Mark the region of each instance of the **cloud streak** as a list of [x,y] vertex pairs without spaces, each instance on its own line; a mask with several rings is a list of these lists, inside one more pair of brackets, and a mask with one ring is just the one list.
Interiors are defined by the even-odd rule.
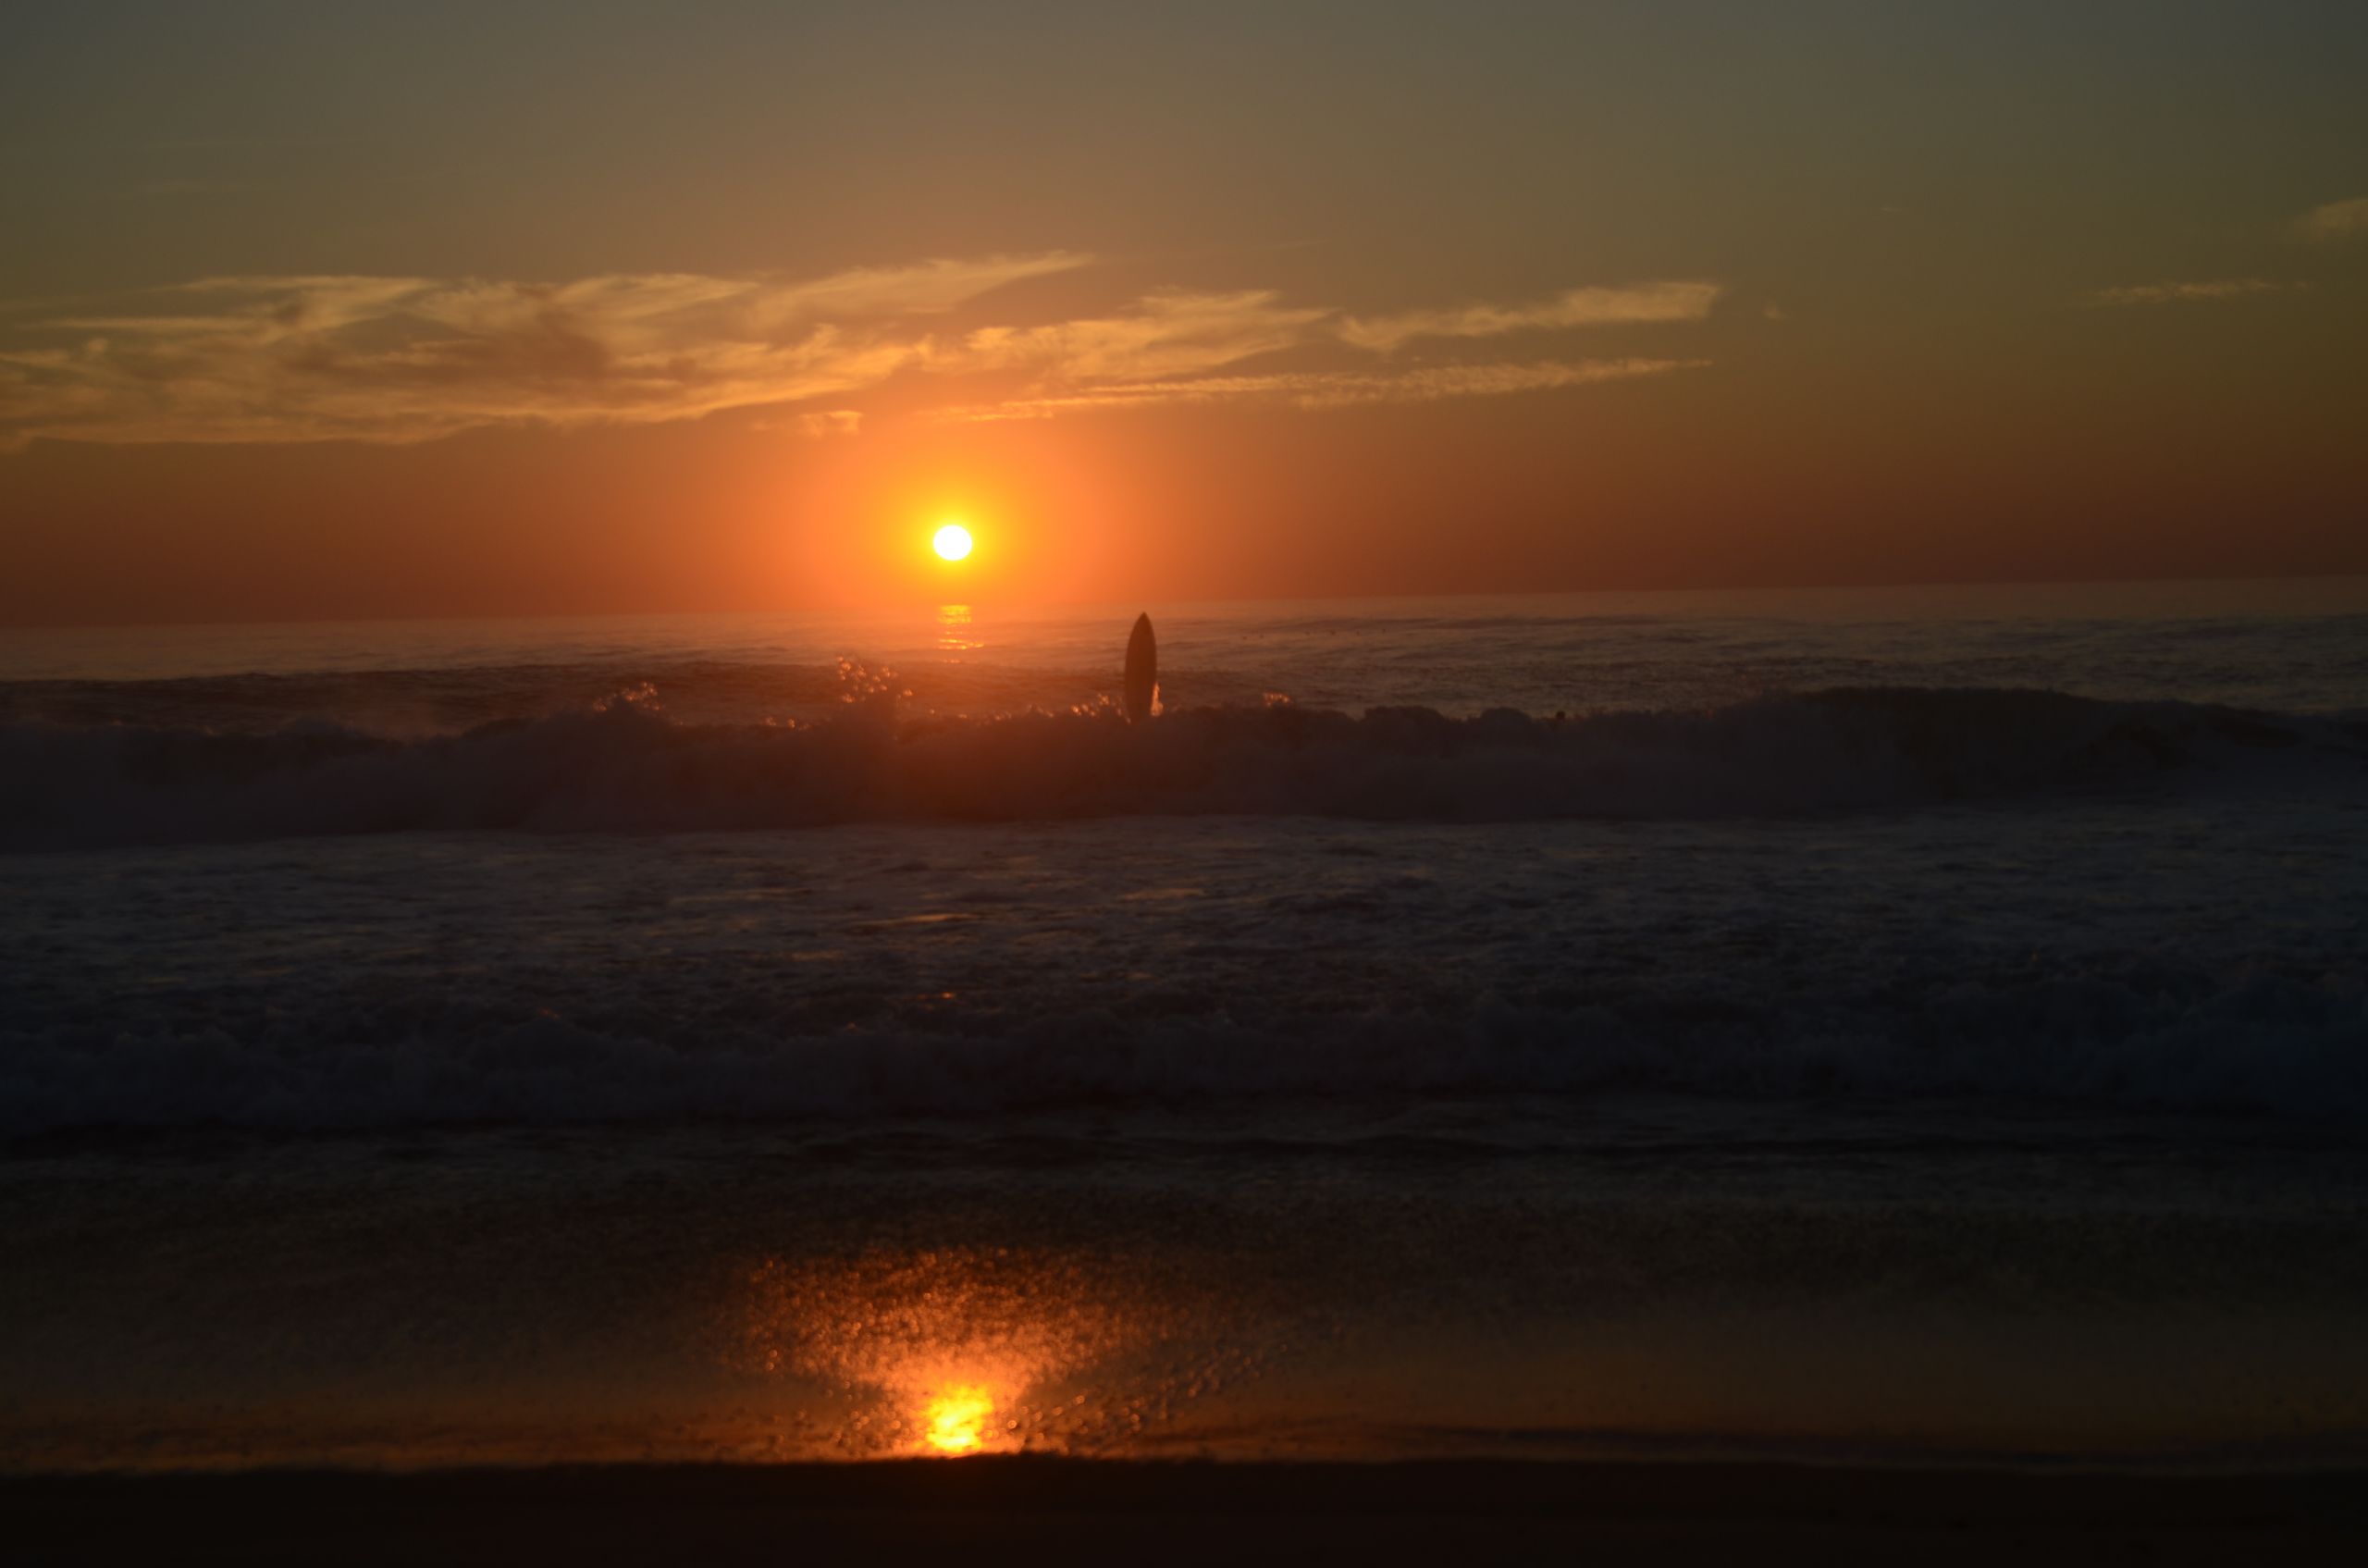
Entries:
[[1695,281],[1672,281],[1622,288],[1575,288],[1545,301],[1516,306],[1477,304],[1444,311],[1417,312],[1372,319],[1350,319],[1340,324],[1339,336],[1355,346],[1389,352],[1416,339],[1463,339],[1501,336],[1509,333],[1625,324],[1697,322],[1707,317],[1722,291],[1718,284]]
[[151,290],[92,309],[22,315],[0,327],[0,445],[39,438],[101,442],[417,442],[487,426],[567,427],[684,421],[738,408],[788,408],[771,426],[820,437],[853,433],[862,418],[846,401],[899,377],[937,386],[930,397],[948,418],[1040,418],[1086,409],[1254,400],[1303,409],[1414,401],[1570,386],[1676,368],[1691,360],[1553,360],[1394,369],[1310,364],[1344,354],[1386,356],[1415,340],[1476,339],[1598,326],[1698,322],[1720,291],[1698,282],[1576,289],[1530,305],[1474,305],[1364,320],[1264,291],[1155,290],[1120,311],[966,327],[944,320],[1011,284],[1080,269],[1091,257],[1053,253],[852,270],[800,281],[671,273],[607,275],[552,284],[394,277],[221,277]]
[[2291,290],[2304,285],[2253,278],[2202,281],[2169,282],[2112,288],[2097,290],[2085,297],[2085,302],[2098,306],[2119,307],[2218,302]]
[[2297,220],[2296,229],[2303,238],[2320,241],[2338,240],[2368,233],[2368,197],[2358,197],[2332,202],[2318,206]]
[[1164,405],[1254,401],[1320,410],[1509,394],[1663,375],[1708,365],[1707,360],[1625,359],[1557,362],[1481,364],[1393,372],[1333,371],[1204,377],[1104,385],[1070,393],[942,410],[934,417],[960,423],[1048,418],[1068,414]]
[[962,347],[969,368],[1032,368],[1071,379],[1166,377],[1195,374],[1258,355],[1293,349],[1308,341],[1313,330],[1333,314],[1320,309],[1286,309],[1271,290],[1204,295],[1173,290],[1146,297],[1128,315],[1073,321],[1024,329],[992,327],[971,333]]
[[1075,269],[1090,258],[1056,253],[854,271],[797,282],[676,274],[607,275],[558,285],[369,277],[229,277],[154,290],[133,302],[165,308],[48,317],[19,326],[9,338],[73,336],[70,345],[0,343],[0,418],[15,435],[118,442],[423,441],[485,426],[663,423],[738,408],[799,401],[869,388],[928,356],[929,337],[913,326],[1015,281]]

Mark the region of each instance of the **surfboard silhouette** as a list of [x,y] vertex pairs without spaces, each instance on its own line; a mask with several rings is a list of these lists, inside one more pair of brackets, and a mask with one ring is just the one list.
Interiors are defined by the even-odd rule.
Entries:
[[1141,723],[1152,717],[1157,691],[1157,660],[1155,636],[1147,612],[1141,614],[1134,624],[1128,646],[1125,669],[1125,704],[1130,722]]

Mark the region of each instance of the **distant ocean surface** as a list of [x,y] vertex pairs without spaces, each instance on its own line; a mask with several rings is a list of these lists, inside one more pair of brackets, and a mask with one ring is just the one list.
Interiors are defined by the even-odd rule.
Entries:
[[739,829],[878,821],[1021,821],[1206,812],[1436,821],[1783,814],[2159,783],[2215,788],[2267,770],[2288,782],[2350,780],[2368,693],[2368,588],[2343,582],[1620,597],[1162,608],[1165,723],[1130,730],[1114,702],[1124,610],[1004,619],[960,605],[865,622],[783,616],[12,634],[0,648],[0,847],[52,847],[437,828]]
[[1089,703],[1114,691],[1128,627],[1139,609],[1154,612],[1172,700],[1198,707],[1260,701],[1271,691],[1314,707],[1425,706],[1462,718],[1498,708],[1543,714],[1705,708],[1772,693],[1863,685],[2036,688],[2108,699],[2172,699],[2300,712],[2357,711],[2368,701],[2368,577],[1763,591],[1650,592],[1087,607],[1018,612],[952,604],[857,617],[819,614],[650,616],[117,628],[0,629],[0,672],[11,716],[253,725],[299,716],[413,734],[547,710],[663,678],[686,722],[758,722],[813,716],[850,695],[842,661],[901,675],[919,712],[984,716]]
[[[18,1249],[0,1301],[0,1463],[137,1463],[884,1454],[921,1442],[945,1387],[1000,1389],[987,1444],[1120,1454],[1824,1451],[2294,1458],[2368,1451],[2368,580],[1157,606],[1163,714],[1129,727],[1114,702],[1132,606],[1019,614],[952,605],[862,619],[783,615],[0,633],[0,1214]],[[1783,1359],[1745,1353],[1772,1322],[1797,1326]]]

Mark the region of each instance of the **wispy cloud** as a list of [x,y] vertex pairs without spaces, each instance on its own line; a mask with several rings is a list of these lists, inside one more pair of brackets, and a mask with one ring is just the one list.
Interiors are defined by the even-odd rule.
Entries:
[[1255,399],[1307,409],[1550,389],[1679,368],[1695,361],[1556,359],[1408,369],[1337,368],[1342,353],[1384,355],[1414,338],[1471,339],[1610,323],[1698,321],[1719,293],[1715,285],[1681,283],[1574,290],[1536,305],[1478,305],[1360,321],[1334,308],[1288,303],[1276,291],[1154,291],[1123,309],[1069,318],[948,328],[942,318],[1010,284],[1078,269],[1090,257],[1054,253],[852,270],[808,280],[622,273],[552,284],[388,277],[230,277],[205,278],[65,311],[13,312],[0,331],[0,444],[40,438],[109,442],[422,441],[484,426],[660,423],[759,406],[791,409],[770,426],[820,437],[853,434],[863,415],[845,401],[898,376],[928,378],[949,418],[1043,417],[1074,410]]
[[1394,372],[1339,371],[1187,378],[1102,385],[1065,394],[1026,398],[941,410],[934,417],[961,423],[1047,418],[1065,414],[1161,405],[1256,401],[1315,410],[1388,403],[1426,402],[1450,398],[1511,394],[1665,374],[1707,365],[1708,360],[1626,359],[1445,366]]
[[912,265],[849,270],[809,282],[768,286],[759,302],[758,321],[770,329],[820,318],[925,315],[947,312],[998,288],[1032,278],[1071,271],[1091,265],[1094,258],[1083,253],[1059,252],[979,260],[937,260]]
[[2356,197],[2328,203],[2316,207],[2297,220],[2296,229],[2303,238],[2322,241],[2341,239],[2368,232],[2368,197]]
[[1388,352],[1417,339],[1463,339],[1498,336],[1511,333],[1620,324],[1692,322],[1707,317],[1722,291],[1718,284],[1696,281],[1672,281],[1618,288],[1575,288],[1547,300],[1521,305],[1474,304],[1448,310],[1415,312],[1371,319],[1350,319],[1341,323],[1339,336],[1357,346]]
[[[357,277],[222,277],[151,291],[131,302],[166,307],[50,317],[18,324],[0,346],[0,407],[16,435],[105,441],[421,441],[483,426],[672,422],[734,408],[794,402],[869,388],[929,356],[929,339],[909,325],[1019,279],[1076,268],[1089,258],[1057,253],[854,271],[797,282],[671,274],[603,276],[558,285]],[[13,340],[76,337],[68,346]]]
[[2253,278],[2202,281],[2165,282],[2099,290],[2084,297],[2085,303],[2108,307],[2218,302],[2297,290],[2306,285]]
[[1257,355],[1294,348],[1308,341],[1312,329],[1333,314],[1322,309],[1285,308],[1271,290],[1203,295],[1177,291],[1146,296],[1130,314],[1025,328],[990,327],[971,333],[962,346],[969,364],[981,368],[1030,367],[1074,379],[1162,377],[1195,374]]
[[811,438],[819,439],[835,436],[854,436],[859,431],[863,415],[859,411],[841,409],[801,414],[796,416],[795,427],[802,434]]

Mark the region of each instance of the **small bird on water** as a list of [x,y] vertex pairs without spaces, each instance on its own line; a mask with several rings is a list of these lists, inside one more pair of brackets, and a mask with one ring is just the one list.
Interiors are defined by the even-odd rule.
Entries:
[[1148,612],[1141,614],[1134,624],[1128,646],[1125,669],[1125,703],[1130,723],[1145,723],[1154,711],[1158,690],[1156,641]]

